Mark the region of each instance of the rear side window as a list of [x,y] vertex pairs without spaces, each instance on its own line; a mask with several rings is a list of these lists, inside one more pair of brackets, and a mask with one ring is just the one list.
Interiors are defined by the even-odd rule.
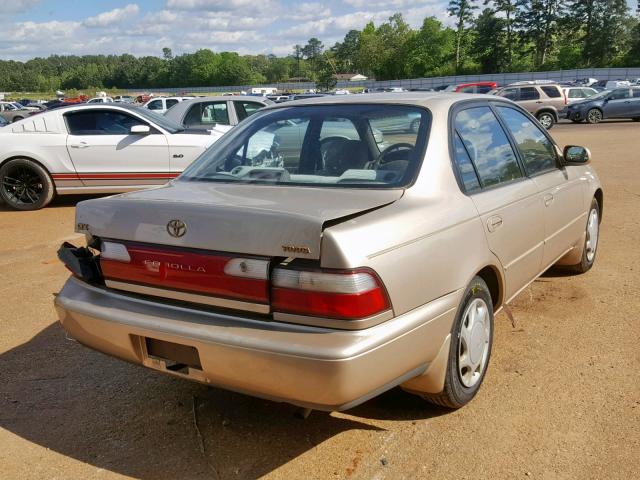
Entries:
[[212,126],[216,124],[229,125],[229,118],[226,101],[220,102],[203,102],[194,104],[190,109],[185,118],[184,122],[185,126]]
[[519,99],[520,101],[533,100],[539,99],[540,97],[539,93],[535,87],[522,87],[520,90],[520,94]]
[[263,105],[255,102],[235,102],[237,116],[239,121],[244,119],[253,114],[263,107]]
[[562,94],[558,87],[552,86],[542,86],[541,88],[546,95],[551,98],[559,98],[563,95]]
[[168,109],[172,107],[178,103],[180,102],[176,99],[169,99],[167,100],[166,101],[166,108]]
[[505,89],[498,93],[498,95],[509,99],[514,101],[518,100],[518,89],[516,88],[511,88],[509,89]]
[[480,183],[468,153],[462,141],[456,132],[454,135],[454,159],[463,185],[466,192],[470,193],[476,190],[480,189]]
[[478,173],[482,186],[487,187],[509,182],[523,176],[508,138],[494,114],[489,107],[474,107],[459,112],[455,119],[455,129]]
[[519,151],[526,170],[529,175],[533,175],[556,168],[556,158],[555,149],[552,143],[530,119],[520,112],[512,108],[504,107],[496,107],[497,111],[502,118],[515,139]]

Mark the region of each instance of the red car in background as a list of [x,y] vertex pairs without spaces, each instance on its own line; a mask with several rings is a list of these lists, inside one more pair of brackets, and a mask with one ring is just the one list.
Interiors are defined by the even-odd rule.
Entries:
[[484,81],[482,82],[465,83],[456,85],[451,85],[445,89],[445,91],[463,93],[473,93],[484,94],[489,92],[497,88],[497,83],[492,81]]

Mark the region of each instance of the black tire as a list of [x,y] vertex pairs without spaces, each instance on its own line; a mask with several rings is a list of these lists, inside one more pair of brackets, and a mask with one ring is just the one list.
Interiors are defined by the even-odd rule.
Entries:
[[597,217],[597,228],[598,236],[599,238],[599,227],[601,222],[600,207],[596,198],[593,198],[591,204],[587,220],[585,239],[581,261],[578,264],[567,267],[573,272],[579,274],[585,273],[591,269],[596,260],[598,243],[598,237],[593,248],[592,255],[588,252],[587,246],[592,239],[590,239],[589,224],[590,224],[592,212],[595,210]]
[[547,130],[551,129],[555,123],[556,122],[555,117],[553,113],[545,111],[545,112],[538,113],[536,117],[540,124]]
[[6,162],[0,169],[0,198],[10,207],[16,210],[36,210],[42,208],[50,203],[54,196],[55,190],[52,180],[47,171],[37,163],[28,159],[16,159]]
[[640,117],[634,117],[636,118],[632,118],[632,121],[636,122],[640,122]]
[[17,116],[13,118],[12,123],[22,120],[23,120],[23,117]]
[[[462,407],[472,400],[477,393],[484,379],[490,359],[493,339],[493,327],[494,321],[493,306],[489,288],[481,277],[475,276],[466,289],[457,313],[452,329],[450,346],[444,388],[440,394],[422,394],[423,398],[432,403],[442,406],[455,409]],[[482,360],[484,366],[473,386],[466,386],[463,382],[459,369],[459,360],[461,352],[461,332],[466,319],[466,311],[475,304],[477,300],[481,300],[486,307],[486,313],[488,314],[489,330],[486,355],[486,360]]]
[[599,109],[595,108],[591,108],[587,113],[586,117],[586,121],[591,124],[596,124],[601,122],[603,118],[602,112]]

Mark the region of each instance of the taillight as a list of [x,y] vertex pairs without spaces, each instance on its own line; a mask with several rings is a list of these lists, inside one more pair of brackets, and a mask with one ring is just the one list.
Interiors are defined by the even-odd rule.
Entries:
[[277,268],[273,270],[272,281],[272,311],[277,312],[322,317],[352,320],[365,318],[391,309],[386,291],[378,278],[372,271],[365,269],[332,272],[324,271],[312,271]]
[[128,244],[103,241],[101,247],[101,257],[100,264],[106,281],[130,282],[141,285],[258,303],[269,304],[268,270],[269,260],[254,258],[239,258],[231,255],[211,253],[204,253],[134,244]]

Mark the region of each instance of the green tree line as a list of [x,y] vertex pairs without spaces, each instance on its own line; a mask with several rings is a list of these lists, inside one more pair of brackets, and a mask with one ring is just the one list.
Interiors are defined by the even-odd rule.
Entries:
[[435,17],[426,17],[419,29],[412,29],[399,12],[377,26],[371,21],[361,30],[350,30],[341,42],[326,47],[319,38],[311,38],[306,45],[295,45],[289,56],[261,55],[239,55],[233,52],[216,52],[206,49],[174,56],[169,48],[163,49],[162,56],[104,55],[66,56],[53,55],[47,58],[37,58],[24,62],[0,59],[0,91],[49,91],[58,89],[113,88],[145,88],[242,85],[300,80],[316,81],[321,87],[330,88],[335,84],[334,73],[357,72],[380,80],[468,74],[552,70],[591,67],[640,67],[640,21],[630,11],[625,0],[451,0],[448,9],[452,26],[446,26]]

